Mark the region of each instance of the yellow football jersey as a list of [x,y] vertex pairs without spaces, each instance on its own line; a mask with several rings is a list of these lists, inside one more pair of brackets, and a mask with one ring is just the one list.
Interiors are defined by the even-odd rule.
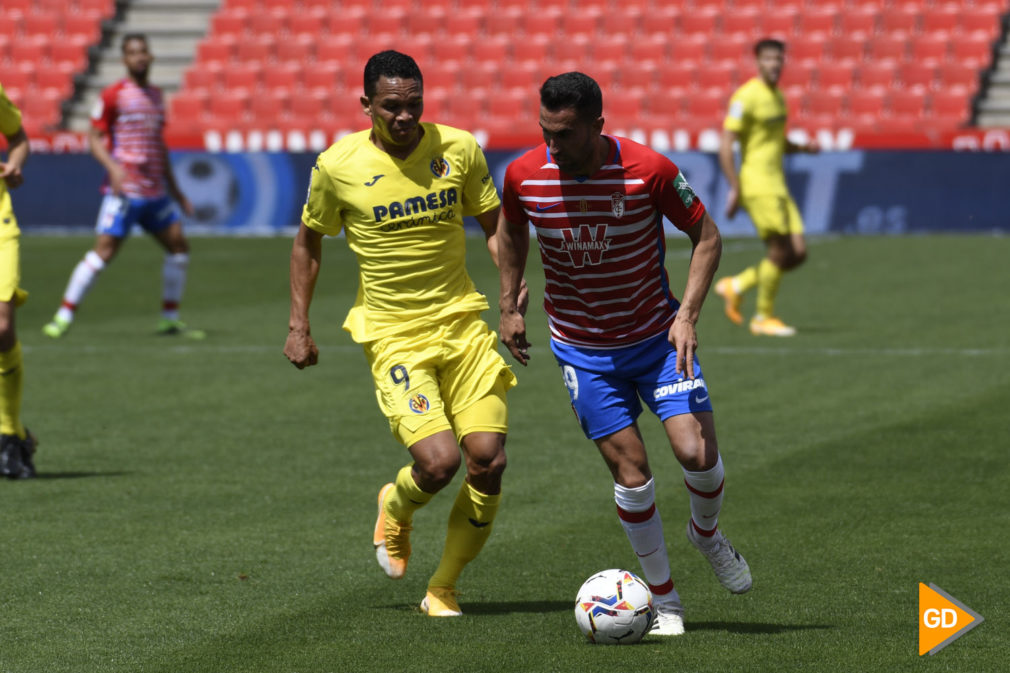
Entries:
[[[21,127],[21,114],[18,108],[9,100],[1,84],[0,87],[0,133],[6,136],[15,134]],[[5,239],[19,234],[17,223],[13,214],[10,197],[5,181],[0,180],[0,239]]]
[[758,76],[743,84],[730,99],[729,110],[724,122],[724,128],[738,133],[742,160],[739,174],[741,194],[749,196],[758,195],[788,195],[782,162],[786,146],[786,131],[787,107],[780,88],[767,86]]
[[488,309],[487,299],[477,291],[465,268],[465,239],[462,216],[482,214],[499,206],[500,202],[483,153],[471,134],[448,126],[422,122],[423,138],[409,157],[401,161],[376,147],[370,140],[370,130],[347,135],[317,157],[301,219],[307,227],[331,236],[344,231],[349,245],[358,258],[359,284],[357,299],[342,326],[360,343],[412,329],[453,314]]

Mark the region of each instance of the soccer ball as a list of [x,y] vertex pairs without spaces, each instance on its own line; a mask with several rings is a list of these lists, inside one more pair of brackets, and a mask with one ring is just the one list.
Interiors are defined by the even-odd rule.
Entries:
[[590,642],[600,644],[632,644],[638,642],[650,628],[655,615],[651,591],[641,579],[629,571],[617,569],[610,569],[598,573],[587,579],[578,592],[574,611],[577,625]]

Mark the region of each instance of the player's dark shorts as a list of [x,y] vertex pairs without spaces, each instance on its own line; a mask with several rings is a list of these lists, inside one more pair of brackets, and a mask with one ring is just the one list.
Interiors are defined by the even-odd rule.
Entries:
[[96,225],[96,233],[109,235],[119,238],[125,238],[129,233],[135,223],[150,233],[155,233],[168,227],[180,218],[170,197],[142,198],[108,194],[103,198]]
[[664,332],[645,341],[625,348],[613,349],[594,349],[574,346],[551,339],[551,347],[562,370],[564,382],[569,392],[573,408],[586,436],[591,439],[599,439],[631,425],[642,412],[641,400],[662,420],[678,415],[713,410],[697,355],[694,359],[695,380],[688,379],[685,372],[676,373],[676,352]]

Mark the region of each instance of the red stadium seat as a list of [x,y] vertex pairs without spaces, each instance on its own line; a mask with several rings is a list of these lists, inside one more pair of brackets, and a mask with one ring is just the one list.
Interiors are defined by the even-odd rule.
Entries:
[[[685,62],[699,62],[704,61],[707,57],[709,38],[702,35],[697,35],[693,36],[678,36],[678,38],[670,43],[669,48],[670,56],[673,60],[673,65],[677,67],[682,67]],[[637,44],[636,40],[631,44]]]
[[907,62],[899,65],[897,75],[897,80],[905,89],[919,89],[924,90],[930,88],[933,84],[936,77],[936,68],[933,64],[918,62]]
[[984,38],[972,38],[963,36],[954,40],[952,46],[952,57],[955,62],[979,67],[986,66],[993,60],[993,46],[989,39]]
[[941,89],[962,88],[974,92],[979,88],[979,70],[971,66],[959,63],[947,63],[939,66],[938,73]]
[[714,40],[710,46],[708,57],[710,62],[720,62],[724,61],[729,62],[738,63],[751,59],[752,53],[753,41],[749,38],[738,35],[736,36],[725,36],[718,39]]
[[284,98],[290,96],[292,91],[300,87],[301,75],[304,68],[294,63],[265,64],[262,72],[261,81],[261,87],[273,97],[278,98]]
[[511,41],[505,39],[488,37],[488,38],[477,40],[472,47],[472,57],[475,61],[482,62],[489,62],[502,63],[509,59],[511,54]]
[[840,91],[847,91],[851,89],[853,85],[855,68],[849,64],[841,63],[824,63],[817,67],[816,72],[816,77],[818,88],[825,90]]
[[787,49],[789,41],[796,31],[798,22],[796,12],[784,11],[781,7],[776,7],[776,13],[767,13],[763,15],[760,21],[760,34],[763,36],[768,36],[783,40],[787,42]]
[[334,64],[328,64],[324,66],[320,65],[316,67],[307,69],[302,74],[301,81],[303,88],[309,90],[314,96],[324,98],[330,96],[336,91],[341,91],[345,89],[344,73]]
[[932,35],[924,35],[913,39],[911,47],[911,59],[917,62],[937,64],[942,63],[947,60],[948,56],[950,42],[948,37],[939,37]]
[[[530,12],[520,15],[519,22],[521,31],[526,35],[535,35],[540,34],[547,35],[554,38],[560,34],[563,14],[549,11],[547,12]],[[489,33],[495,33],[489,24]]]
[[615,35],[628,36],[637,36],[643,29],[643,16],[634,6],[623,7],[621,12],[610,14],[598,25],[597,36],[601,42],[613,39]]
[[810,117],[836,117],[840,115],[842,111],[843,96],[842,92],[820,91],[812,91],[807,93],[802,104],[803,116]]
[[884,10],[880,16],[880,28],[882,32],[893,35],[903,34],[908,35],[918,32],[921,16],[920,10],[916,8],[900,7],[892,7]]
[[305,95],[299,95],[292,98],[290,102],[290,107],[291,115],[296,118],[302,120],[312,120],[321,116],[323,112],[325,103],[323,98]]
[[680,28],[683,33],[689,35],[695,34],[700,35],[710,36],[716,32],[719,24],[719,13],[715,11],[709,11],[694,10],[681,16],[680,23]]
[[666,61],[668,57],[668,46],[669,40],[656,37],[652,37],[631,41],[629,55],[633,61],[653,61],[658,63]]
[[926,93],[907,91],[893,91],[887,97],[887,109],[892,116],[901,117],[922,117],[925,107]]
[[687,116],[711,120],[720,126],[726,111],[729,94],[718,94],[712,93],[708,94],[695,92],[684,101],[684,111]]
[[895,61],[900,61],[905,59],[908,52],[908,41],[903,37],[883,36],[879,36],[868,43],[868,54],[871,60],[880,61],[892,60]]
[[250,13],[246,23],[248,32],[253,35],[262,36],[272,36],[276,37],[288,32],[288,23],[289,19],[288,15],[275,12],[263,11]]
[[186,122],[198,122],[202,120],[206,111],[206,101],[204,98],[181,92],[174,96],[171,102],[171,110],[170,117],[173,121]]
[[262,64],[273,60],[276,41],[273,35],[259,35],[255,37],[249,37],[237,43],[235,53],[235,60],[240,62]]
[[95,14],[103,18],[112,16],[115,12],[115,5],[114,0],[77,0],[77,6],[79,11],[83,14]]
[[825,57],[826,43],[827,41],[825,36],[820,34],[816,34],[812,36],[804,34],[805,35],[798,35],[787,44],[787,57],[790,63],[798,61],[808,61],[814,63],[822,61]]
[[877,90],[854,90],[847,98],[847,104],[848,112],[851,116],[865,120],[870,119],[875,120],[882,116],[884,108],[884,94]]
[[866,64],[858,69],[858,79],[860,88],[865,89],[889,89],[894,83],[896,76],[896,66],[890,62]]
[[937,5],[932,7],[924,7],[920,27],[923,34],[939,36],[945,36],[957,31],[958,20],[961,10],[960,8],[949,5]]
[[198,44],[196,60],[199,63],[227,63],[233,60],[235,56],[235,42],[229,39],[224,39],[217,37],[213,37],[204,40]]
[[807,61],[801,61],[797,62],[787,62],[781,76],[780,82],[780,86],[784,88],[795,86],[809,88],[814,78],[815,65],[811,62]]
[[531,62],[524,62],[524,64],[505,68],[501,70],[498,81],[501,87],[505,89],[521,89],[530,92],[534,92],[541,82],[539,70],[539,65]]
[[836,61],[840,61],[852,63],[862,62],[865,58],[866,54],[866,45],[864,40],[860,37],[847,35],[842,35],[831,40],[830,47],[831,58]]
[[696,61],[687,61],[682,63],[678,63],[676,67],[672,67],[668,65],[661,66],[658,72],[658,85],[661,90],[687,90],[694,89],[697,85],[697,75],[701,67]]
[[[963,7],[959,13],[958,26],[960,33],[965,35],[972,34],[992,40],[999,36],[1001,29],[1001,9],[992,10],[987,8],[969,7]],[[1005,6],[1002,11],[1006,10]]]
[[288,98],[280,97],[258,95],[250,99],[249,106],[249,113],[251,118],[256,121],[263,123],[270,122],[276,119],[286,116],[288,113]]
[[697,85],[699,89],[707,90],[727,96],[741,83],[742,79],[739,68],[735,64],[725,63],[721,64],[710,64],[701,66],[697,73]]
[[48,60],[48,46],[42,43],[23,40],[19,40],[12,43],[10,47],[9,55],[12,62],[16,63],[37,64],[42,62]]
[[235,11],[231,12],[219,12],[213,15],[211,19],[211,27],[210,34],[214,36],[230,35],[240,39],[246,33],[247,27],[248,15],[245,11],[240,12]]
[[954,93],[942,92],[939,91],[932,94],[929,112],[930,116],[951,119],[955,119],[960,122],[967,122],[970,118],[970,101],[968,97]]
[[87,62],[87,52],[79,45],[71,42],[57,41],[51,45],[50,52],[50,58],[53,63],[64,65],[69,65],[73,71],[79,71],[85,69]]
[[40,36],[46,38],[52,38],[61,30],[62,20],[61,22],[55,13],[28,13],[23,18],[21,27],[22,35],[28,37]]
[[724,14],[721,21],[721,35],[734,35],[738,34],[744,36],[746,40],[751,40],[753,35],[757,33],[759,29],[762,12],[756,9],[748,8],[735,8],[732,12]]
[[819,36],[823,37],[832,35],[836,32],[838,12],[833,9],[816,8],[810,7],[799,14],[797,33],[806,37]]
[[[342,39],[332,38],[321,42],[316,45],[316,59],[317,63],[334,62],[341,63],[346,62],[352,59],[352,50],[354,43],[347,39]],[[365,61],[361,59],[360,64],[363,67]]]
[[18,68],[5,68],[0,83],[7,89],[12,89],[25,90],[31,87],[35,76],[31,70]]
[[218,69],[205,67],[198,64],[189,68],[184,75],[184,85],[187,90],[200,89],[210,91],[218,89],[221,85],[221,71]]
[[576,35],[582,35],[591,38],[595,37],[601,24],[601,18],[599,14],[595,12],[588,12],[582,10],[578,12],[568,12],[562,17],[561,32],[564,39],[569,39]]
[[241,65],[235,64],[224,69],[221,75],[221,81],[225,90],[230,94],[234,94],[238,96],[236,92],[241,91],[251,92],[259,88],[261,69],[258,65]]
[[299,34],[278,41],[275,48],[274,57],[277,62],[286,63],[293,63],[308,64],[316,58],[315,51],[315,42],[311,39],[307,39],[305,34]]
[[877,11],[873,9],[861,9],[853,8],[840,14],[838,29],[840,35],[852,38],[859,36],[866,38],[871,36],[876,32],[878,16]]
[[627,62],[621,68],[618,75],[620,85],[622,89],[636,89],[648,91],[654,88],[658,83],[658,68],[654,62]]

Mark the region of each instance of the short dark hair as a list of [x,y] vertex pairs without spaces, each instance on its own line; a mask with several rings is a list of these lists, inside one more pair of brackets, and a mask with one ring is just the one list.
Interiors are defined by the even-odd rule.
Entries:
[[766,49],[775,49],[783,53],[785,52],[786,46],[784,42],[780,40],[772,38],[763,38],[756,43],[753,50],[755,56],[759,56],[760,52]]
[[137,32],[123,34],[120,46],[121,52],[125,53],[127,44],[130,42],[135,40],[143,42],[145,46],[149,45],[148,39],[146,34]]
[[415,79],[423,87],[423,78],[420,70],[413,58],[408,55],[392,50],[385,50],[370,57],[364,68],[364,94],[369,98],[375,95],[377,83],[380,77],[407,79]]
[[597,82],[587,75],[580,72],[569,72],[550,77],[544,82],[540,89],[540,102],[542,107],[552,111],[573,107],[580,118],[594,120],[602,116],[602,92]]

